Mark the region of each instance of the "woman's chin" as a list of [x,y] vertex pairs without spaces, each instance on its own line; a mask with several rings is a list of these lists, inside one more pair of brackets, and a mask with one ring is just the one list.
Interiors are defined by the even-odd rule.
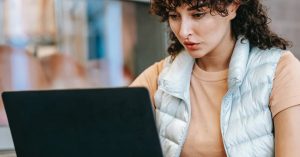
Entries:
[[196,58],[201,58],[207,54],[205,51],[201,50],[192,50],[194,51],[188,50],[186,48],[186,50],[190,55],[191,57]]

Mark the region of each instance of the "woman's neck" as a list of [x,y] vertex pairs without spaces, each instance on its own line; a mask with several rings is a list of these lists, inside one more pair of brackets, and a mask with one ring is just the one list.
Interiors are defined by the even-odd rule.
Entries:
[[202,70],[210,72],[222,71],[223,70],[228,69],[232,53],[233,53],[234,48],[236,40],[235,38],[231,38],[230,40],[227,40],[223,42],[215,49],[211,52],[205,56],[196,59],[196,63]]

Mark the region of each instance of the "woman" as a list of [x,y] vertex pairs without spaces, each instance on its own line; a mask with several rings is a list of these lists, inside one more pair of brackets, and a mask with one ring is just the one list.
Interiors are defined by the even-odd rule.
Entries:
[[202,157],[221,157],[225,156],[240,157],[299,156],[300,152],[300,126],[300,88],[299,84],[300,80],[300,63],[287,48],[290,43],[270,31],[268,25],[268,18],[260,0],[151,0],[151,10],[170,26],[170,37],[171,41],[168,51],[170,56],[148,68],[130,86],[144,86],[148,88],[153,102],[158,130],[164,155],[168,157],[189,157],[193,156]]

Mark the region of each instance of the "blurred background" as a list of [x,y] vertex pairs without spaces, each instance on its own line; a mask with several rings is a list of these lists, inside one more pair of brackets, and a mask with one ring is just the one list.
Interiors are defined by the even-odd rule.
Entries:
[[[126,86],[147,67],[167,56],[166,50],[168,41],[166,25],[159,22],[159,18],[149,14],[149,0],[0,0],[0,92],[15,90],[82,88],[93,88]],[[300,17],[296,15],[300,6],[300,1],[294,0],[283,1],[279,0],[262,0],[267,6],[272,21],[270,25],[273,30],[293,42],[292,52],[300,59],[300,45],[296,42],[300,40]],[[0,150],[13,150],[13,146],[4,109],[0,97]]]

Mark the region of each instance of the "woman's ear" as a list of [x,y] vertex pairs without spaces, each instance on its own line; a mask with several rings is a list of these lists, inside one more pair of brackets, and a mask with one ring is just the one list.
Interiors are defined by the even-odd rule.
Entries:
[[236,17],[236,13],[240,5],[238,2],[234,2],[230,4],[227,8],[228,12],[228,16],[230,19],[231,20],[235,18]]

